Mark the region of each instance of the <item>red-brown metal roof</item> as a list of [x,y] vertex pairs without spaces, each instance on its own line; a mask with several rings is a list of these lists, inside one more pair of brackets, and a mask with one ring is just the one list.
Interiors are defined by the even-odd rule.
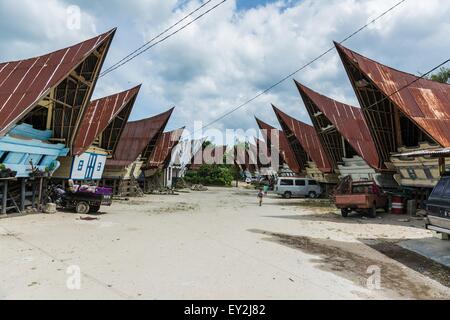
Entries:
[[81,121],[78,133],[75,138],[73,146],[75,155],[79,155],[86,151],[92,144],[122,111],[126,107],[130,108],[126,114],[125,122],[127,121],[134,103],[136,97],[141,87],[140,85],[131,89],[106,97],[93,101],[89,104]]
[[281,124],[285,124],[294,135],[305,151],[312,160],[323,173],[328,173],[332,172],[331,164],[326,153],[314,128],[313,127],[298,120],[288,115],[277,108],[274,105],[273,108]]
[[[336,48],[343,59],[347,58],[366,76],[373,82],[379,90],[389,97],[389,98],[406,116],[443,147],[450,147],[450,85],[440,83],[426,79],[420,79],[415,75],[403,72],[384,65],[361,55],[336,43]],[[409,84],[409,86],[395,94],[400,89]],[[410,85],[413,81],[417,81]]]
[[[293,172],[297,173],[301,173],[302,169],[300,165],[297,161],[286,136],[284,132],[273,127],[257,118],[256,118],[259,128],[267,134],[267,142],[268,146],[272,146],[273,144],[271,140],[272,135],[278,136],[279,140],[279,144],[280,154],[283,160],[289,167]],[[279,168],[273,168],[276,170]]]
[[173,150],[178,144],[183,134],[185,128],[181,128],[170,132],[163,133],[155,147],[149,160],[148,159],[147,168],[162,168],[170,159]]
[[48,94],[51,88],[57,85],[62,81],[86,58],[97,48],[107,41],[111,41],[116,29],[113,30],[73,46],[53,52],[49,54],[25,60],[1,63],[0,66],[0,136],[4,135]]
[[[362,110],[359,108],[344,104],[322,95],[295,81],[306,106],[308,97],[314,104],[336,128],[338,132],[342,135],[358,154],[362,158],[372,167],[376,169],[380,169],[380,162],[374,141],[372,137],[368,126],[365,120]],[[311,110],[307,108],[314,123],[315,114],[311,114]],[[316,130],[321,130],[321,128],[316,128]]]
[[168,122],[170,117],[172,114],[174,109],[173,108],[168,111],[154,117],[132,122],[128,122],[121,137],[113,159],[107,161],[107,166],[125,166],[129,165],[138,159],[138,158],[144,151],[152,140],[159,134],[161,134]]

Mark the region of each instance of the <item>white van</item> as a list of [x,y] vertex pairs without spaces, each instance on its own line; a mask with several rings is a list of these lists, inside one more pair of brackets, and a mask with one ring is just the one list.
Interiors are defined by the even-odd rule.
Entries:
[[321,196],[322,190],[320,186],[317,181],[312,179],[306,178],[300,178],[282,177],[277,179],[277,183],[275,187],[275,193],[287,199],[294,197],[302,197],[317,198]]

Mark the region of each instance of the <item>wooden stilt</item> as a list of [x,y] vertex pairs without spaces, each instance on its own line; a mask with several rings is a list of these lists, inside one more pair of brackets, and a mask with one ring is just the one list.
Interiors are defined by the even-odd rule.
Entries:
[[2,206],[2,215],[6,215],[7,203],[8,186],[8,182],[6,179],[4,182],[3,189]]
[[20,210],[23,211],[25,210],[26,192],[26,185],[27,181],[25,179],[21,179],[21,188],[20,205]]

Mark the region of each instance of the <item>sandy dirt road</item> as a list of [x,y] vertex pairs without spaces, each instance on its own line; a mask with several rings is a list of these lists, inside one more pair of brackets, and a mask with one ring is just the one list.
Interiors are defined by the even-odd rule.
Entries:
[[[177,196],[150,196],[125,202],[117,202],[92,221],[83,221],[77,214],[34,215],[0,220],[0,299],[387,299],[448,299],[450,295],[449,269],[401,248],[397,243],[406,239],[428,239],[432,235],[423,228],[423,221],[399,222],[399,218],[387,215],[371,220],[357,216],[345,219],[319,201],[284,200],[271,195],[260,209],[257,205],[256,192],[244,189],[213,188],[206,192],[181,193]],[[73,290],[74,276],[80,270],[81,288]],[[378,278],[382,287],[377,289]]]

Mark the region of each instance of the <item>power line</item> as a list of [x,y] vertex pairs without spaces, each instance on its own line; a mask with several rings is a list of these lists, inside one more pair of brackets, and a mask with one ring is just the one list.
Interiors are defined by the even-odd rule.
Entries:
[[171,30],[190,17],[206,6],[211,2],[214,0],[208,0],[191,12],[163,31],[141,46],[120,60],[114,64],[112,65],[102,72],[101,72],[100,76],[102,76],[121,63],[129,58],[133,55],[138,52],[157,39]]
[[141,55],[150,49],[170,38],[194,23],[220,6],[226,2],[228,0],[222,0],[222,1],[218,3],[198,16],[188,23],[179,28],[178,29],[159,40],[155,42],[154,43],[143,50],[132,55],[127,59],[118,64],[113,68],[111,68],[106,72],[105,72],[99,77],[102,77],[114,71],[133,60],[137,57]]
[[[218,122],[232,114],[248,105],[281,84],[299,72],[303,70],[328,54],[336,48],[333,46],[309,62],[283,78],[269,87],[243,103],[227,112],[218,118],[207,124],[200,129],[203,130]],[[381,14],[364,25],[338,43],[342,44],[369,27],[372,23],[373,24],[386,15],[391,12],[404,3],[409,0],[401,0],[393,6],[388,9]]]

